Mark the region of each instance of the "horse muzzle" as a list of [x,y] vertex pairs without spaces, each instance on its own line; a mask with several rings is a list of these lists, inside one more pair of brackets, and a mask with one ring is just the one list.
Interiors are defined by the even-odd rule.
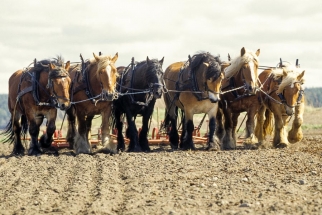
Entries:
[[216,102],[220,101],[220,94],[218,93],[208,92],[209,99],[211,102],[212,103],[218,103]]

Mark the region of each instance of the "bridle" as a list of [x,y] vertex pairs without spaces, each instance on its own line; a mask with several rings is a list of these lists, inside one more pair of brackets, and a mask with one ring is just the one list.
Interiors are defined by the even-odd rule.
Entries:
[[69,76],[68,72],[64,71],[61,69],[59,70],[53,70],[49,71],[48,79],[48,83],[46,87],[50,92],[51,93],[50,98],[51,103],[57,108],[59,108],[59,104],[58,99],[65,101],[70,101],[70,99],[64,96],[60,96],[56,93],[53,82],[53,79],[62,79],[68,77],[70,77]]

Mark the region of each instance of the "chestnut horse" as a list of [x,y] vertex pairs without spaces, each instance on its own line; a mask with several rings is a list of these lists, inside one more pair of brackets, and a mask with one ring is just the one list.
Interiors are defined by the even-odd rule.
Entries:
[[[24,155],[25,149],[21,141],[21,135],[25,136],[28,128],[31,139],[28,151],[28,155],[37,155],[42,153],[42,148],[50,147],[53,140],[52,136],[56,129],[55,122],[57,114],[57,108],[64,110],[68,109],[70,106],[70,100],[69,89],[71,81],[68,71],[70,64],[69,60],[65,65],[61,56],[56,59],[38,61],[34,60],[34,66],[21,70],[16,71],[9,79],[9,84],[8,107],[11,114],[11,119],[7,125],[5,133],[7,136],[6,142],[12,142],[15,144],[11,155]],[[42,135],[39,141],[38,140],[39,130],[44,118],[47,118],[47,124],[46,133]]]
[[[258,57],[260,53],[259,49],[255,52],[247,50],[243,47],[239,56],[228,63],[222,64],[222,69],[225,73],[225,78],[222,83],[222,90],[220,106],[222,111],[218,111],[217,121],[219,125],[218,126],[217,135],[222,138],[223,148],[227,150],[236,148],[236,129],[238,118],[241,112],[247,112],[246,133],[246,141],[257,142],[254,133],[254,129],[255,125],[254,121],[254,117],[260,106],[257,96],[255,94],[258,87],[257,77],[258,79],[258,67],[259,63]],[[223,123],[222,112],[224,117],[224,126]]]
[[[161,98],[164,86],[163,83],[163,75],[164,73],[162,68],[164,57],[160,60],[154,59],[149,59],[148,56],[146,60],[136,63],[132,57],[132,63],[127,67],[118,67],[119,75],[117,90],[120,94],[118,99],[114,100],[113,113],[116,127],[117,129],[118,150],[124,151],[125,149],[124,139],[122,130],[123,126],[122,118],[125,115],[127,123],[127,127],[126,134],[130,141],[128,149],[129,152],[138,152],[142,151],[149,152],[150,150],[147,137],[149,128],[149,121],[153,113],[154,106],[157,99]],[[142,115],[142,128],[139,135],[135,123],[137,115]]]
[[218,139],[215,135],[216,117],[221,86],[221,82],[224,77],[220,67],[221,62],[219,56],[216,57],[207,52],[208,53],[199,53],[189,58],[187,62],[177,62],[172,64],[166,69],[164,77],[165,82],[168,93],[164,95],[164,99],[166,106],[166,114],[163,126],[169,130],[169,138],[172,149],[178,149],[179,137],[177,127],[177,122],[178,108],[183,109],[182,128],[182,132],[180,140],[180,148],[187,150],[190,149],[195,149],[192,137],[193,129],[194,131],[193,116],[194,114],[207,113],[209,118],[209,133],[207,150],[220,150],[220,143]]
[[[115,65],[115,63],[118,58],[118,52],[114,57],[106,56],[98,56],[93,53],[94,58],[85,62],[82,60],[82,65],[78,65],[70,68],[70,73],[72,81],[71,94],[71,98],[73,105],[66,111],[68,118],[68,129],[66,138],[71,148],[75,149],[76,154],[83,153],[92,153],[92,148],[89,139],[93,119],[95,115],[102,115],[102,120],[101,128],[102,136],[102,142],[98,144],[98,149],[103,152],[112,153],[117,153],[116,146],[110,138],[110,130],[109,121],[111,114],[112,102],[115,91],[117,71]],[[75,124],[76,118],[77,116],[78,132],[76,129]]]
[[[274,129],[273,146],[279,148],[287,147],[289,143],[294,143],[300,141],[303,137],[301,126],[303,122],[303,116],[305,104],[304,103],[304,92],[301,85],[305,82],[303,78],[305,71],[297,67],[286,65],[285,67],[273,69],[266,69],[259,75],[259,79],[262,85],[260,95],[260,97],[263,103],[257,115],[257,120],[255,132],[259,142],[259,146],[263,144],[267,135],[271,134]],[[286,127],[292,116],[294,117],[291,130],[287,134]]]

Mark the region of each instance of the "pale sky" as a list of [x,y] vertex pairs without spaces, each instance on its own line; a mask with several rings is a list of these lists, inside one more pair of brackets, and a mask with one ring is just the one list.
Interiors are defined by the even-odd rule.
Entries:
[[80,52],[85,59],[92,58],[92,53],[100,51],[104,54],[113,55],[118,52],[120,56],[115,66],[127,66],[133,57],[138,61],[145,60],[147,56],[160,59],[165,56],[163,69],[175,62],[187,60],[187,56],[200,51],[207,51],[215,55],[220,55],[222,60],[227,60],[228,52],[233,57],[239,55],[241,47],[254,51],[260,48],[261,52],[259,59],[261,66],[276,66],[280,59],[294,63],[298,59],[301,66],[305,71],[306,87],[322,87],[322,23],[322,0],[266,0],[170,0],[116,0],[112,1],[102,0],[20,0],[0,0],[0,63],[1,67],[0,84],[0,93],[8,93],[8,78],[17,70],[28,66],[35,59],[40,60],[62,55],[66,61],[79,62]]

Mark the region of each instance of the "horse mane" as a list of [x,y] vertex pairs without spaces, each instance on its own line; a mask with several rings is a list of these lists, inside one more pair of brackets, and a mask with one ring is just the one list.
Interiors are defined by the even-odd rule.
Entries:
[[108,55],[104,55],[106,56],[99,56],[100,59],[98,63],[95,58],[92,58],[88,61],[90,62],[89,67],[96,65],[97,65],[97,68],[96,73],[97,75],[100,70],[101,72],[101,70],[106,68],[108,64],[110,64],[112,57]]
[[[144,84],[155,77],[155,72],[147,72],[155,70],[155,65],[156,65],[160,64],[158,60],[159,59],[148,59],[150,60],[150,64],[148,64],[146,60],[145,60],[138,62],[137,61],[135,62],[136,66],[135,72],[135,76],[140,77],[142,77],[138,79],[136,79],[140,81],[138,82],[141,87],[144,87]],[[128,76],[128,80],[129,82],[132,78],[132,72],[130,72]],[[146,66],[146,69],[139,69],[142,67]],[[140,74],[137,72],[144,72],[143,74],[141,73]],[[143,76],[144,78],[143,80],[142,78]],[[136,84],[138,83],[133,83]]]
[[[304,85],[305,79],[303,78],[300,80],[297,79],[298,75],[300,75],[303,70],[303,69],[295,67],[290,65],[286,65],[285,67],[273,69],[272,72],[274,79],[274,80],[278,80],[279,78],[283,77],[281,83],[280,83],[278,88],[277,93],[281,93],[285,87],[289,85],[293,85],[294,83],[299,82]],[[284,76],[284,71],[287,75],[288,76]]]
[[258,61],[258,56],[252,51],[246,49],[246,53],[242,56],[239,56],[231,60],[231,65],[225,68],[224,72],[225,74],[225,78],[229,79],[230,78],[236,74],[240,69],[243,65],[244,64],[249,62],[254,59],[257,61]]
[[220,56],[214,56],[212,55],[208,52],[201,52],[194,55],[193,54],[191,65],[190,64],[192,72],[193,71],[198,69],[202,62],[205,62],[209,63],[209,68],[207,72],[206,77],[208,79],[212,77],[214,77],[214,79],[217,79],[219,76],[221,72],[220,67],[221,63]]

